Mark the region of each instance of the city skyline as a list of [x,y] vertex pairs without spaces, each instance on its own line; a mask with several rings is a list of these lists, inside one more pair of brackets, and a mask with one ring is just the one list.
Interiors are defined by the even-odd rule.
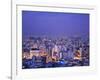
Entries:
[[56,12],[52,12],[34,11],[22,11],[22,40],[23,38],[22,45],[22,69],[39,68],[50,68],[63,67],[82,66],[88,66],[90,65],[89,50],[90,45],[89,44],[89,14],[79,13],[74,13]]

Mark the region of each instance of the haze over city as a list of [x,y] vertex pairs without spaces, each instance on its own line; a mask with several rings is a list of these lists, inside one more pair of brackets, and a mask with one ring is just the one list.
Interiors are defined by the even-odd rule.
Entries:
[[27,11],[22,11],[22,40],[22,67],[23,69],[38,68],[46,68],[63,67],[82,66],[89,66],[90,62],[89,61],[89,46],[90,48],[89,41],[89,14],[77,13],[67,13],[55,12],[51,12]]
[[69,13],[53,12],[47,12],[31,11],[22,11],[22,26],[23,30],[22,28],[23,37],[32,36],[42,36],[57,37],[61,37],[76,36],[74,35],[81,36],[85,36],[85,37],[89,35],[89,14],[77,13]]

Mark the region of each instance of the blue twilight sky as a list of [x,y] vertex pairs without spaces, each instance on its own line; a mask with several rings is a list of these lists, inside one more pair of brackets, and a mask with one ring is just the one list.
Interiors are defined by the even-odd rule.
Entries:
[[89,36],[89,14],[77,13],[69,13],[53,12],[47,12],[31,11],[22,11],[22,33],[23,37],[32,36],[41,36],[56,37],[62,37],[77,36],[75,35],[80,36]]

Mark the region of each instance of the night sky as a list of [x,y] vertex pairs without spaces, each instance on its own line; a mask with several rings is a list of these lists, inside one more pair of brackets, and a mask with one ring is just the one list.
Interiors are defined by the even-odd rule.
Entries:
[[77,36],[75,35],[80,36],[89,36],[89,14],[77,13],[69,13],[53,12],[47,12],[31,11],[22,11],[22,33],[23,37],[32,36],[38,36],[42,37],[40,36],[56,37],[62,37]]

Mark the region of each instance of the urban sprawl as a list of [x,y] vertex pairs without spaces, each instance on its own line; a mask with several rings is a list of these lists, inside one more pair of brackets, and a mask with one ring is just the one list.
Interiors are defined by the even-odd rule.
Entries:
[[60,67],[64,67],[81,66],[89,66],[89,39],[88,37],[82,38],[84,37],[80,37],[76,36],[78,37],[68,37],[56,38],[40,37],[31,37],[23,38],[22,45],[22,67],[23,69],[38,68],[47,68]]

